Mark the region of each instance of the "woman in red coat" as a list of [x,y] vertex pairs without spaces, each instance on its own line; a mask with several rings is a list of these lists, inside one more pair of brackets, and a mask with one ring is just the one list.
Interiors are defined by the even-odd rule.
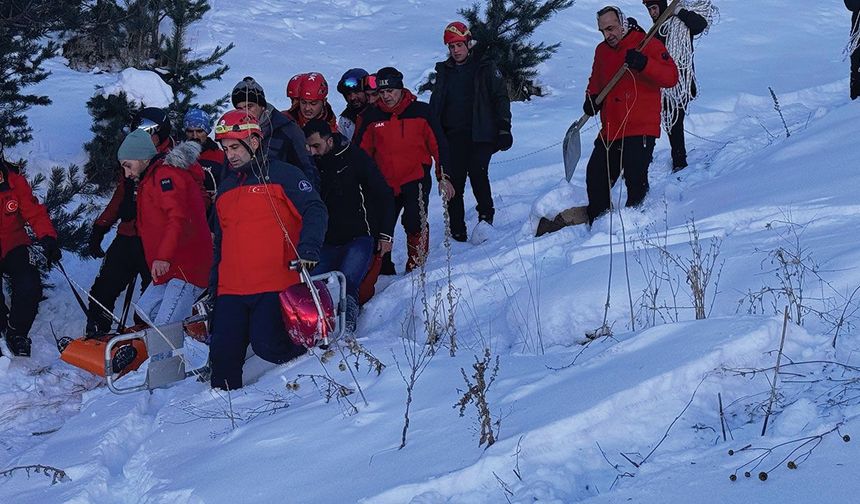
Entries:
[[136,227],[142,241],[146,260],[154,281],[138,302],[137,311],[145,321],[157,326],[179,321],[191,314],[192,305],[206,287],[213,257],[213,244],[206,217],[206,211],[201,180],[193,175],[199,168],[197,161],[201,148],[196,142],[187,142],[178,146],[165,156],[157,155],[147,136],[136,131],[130,134],[119,149],[118,156],[126,177],[138,182]]

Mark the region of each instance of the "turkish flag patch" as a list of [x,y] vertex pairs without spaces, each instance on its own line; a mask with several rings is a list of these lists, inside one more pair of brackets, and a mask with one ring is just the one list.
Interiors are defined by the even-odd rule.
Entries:
[[171,178],[164,178],[160,180],[161,189],[164,192],[172,191],[174,188],[173,183]]

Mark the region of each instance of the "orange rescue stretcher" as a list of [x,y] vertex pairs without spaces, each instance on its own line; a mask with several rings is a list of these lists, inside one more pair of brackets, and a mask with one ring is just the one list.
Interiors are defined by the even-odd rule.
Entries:
[[[208,365],[192,370],[187,369],[184,353],[186,336],[208,344],[209,333],[208,328],[209,315],[204,303],[196,303],[191,316],[182,321],[159,327],[135,327],[123,334],[109,334],[102,337],[73,339],[61,349],[61,359],[69,364],[105,378],[109,389],[117,395],[166,387],[192,376],[208,374]],[[346,318],[346,279],[340,271],[335,271],[312,277],[304,271],[302,277],[303,282],[292,286],[279,294],[286,330],[293,342],[310,348],[317,345],[325,346],[344,333]],[[121,347],[131,345],[137,353],[132,362],[117,373],[113,368],[113,360]],[[124,375],[138,369],[148,361],[143,382],[133,386],[120,386],[116,381]],[[247,360],[253,354],[249,346]]]

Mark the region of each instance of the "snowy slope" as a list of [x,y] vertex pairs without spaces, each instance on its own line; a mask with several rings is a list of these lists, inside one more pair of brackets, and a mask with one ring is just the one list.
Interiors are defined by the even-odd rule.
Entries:
[[[652,192],[643,208],[600,219],[592,229],[569,229],[536,240],[532,237],[537,218],[584,200],[584,166],[596,128],[592,121],[583,136],[584,158],[571,185],[562,182],[558,142],[571,120],[578,116],[594,46],[600,39],[592,20],[602,1],[582,0],[541,30],[540,36],[565,43],[541,74],[552,95],[513,106],[515,148],[497,156],[491,170],[498,209],[495,235],[483,245],[453,244],[453,283],[462,293],[457,319],[461,349],[456,359],[440,352],[417,383],[407,447],[398,451],[406,391],[395,363],[406,364],[400,328],[414,289],[411,277],[398,277],[368,304],[358,326],[363,343],[388,366],[379,377],[362,362],[357,375],[369,404],[350,396],[359,413],[346,416],[342,404],[327,402],[306,378],[295,392],[284,387],[301,375],[329,372],[342,384],[353,386],[349,373],[338,369],[339,356],[324,365],[313,355],[270,372],[254,385],[225,397],[192,380],[168,390],[118,397],[98,386],[98,381],[57,361],[50,330],[73,333],[83,328],[83,318],[60,276],[34,327],[34,358],[24,362],[0,358],[0,468],[41,463],[66,470],[71,481],[56,484],[20,473],[0,482],[2,502],[365,502],[369,503],[628,502],[854,502],[860,488],[853,465],[860,455],[856,441],[844,443],[840,434],[856,435],[858,400],[836,406],[839,380],[856,380],[860,372],[830,364],[795,364],[789,371],[766,437],[759,438],[770,375],[737,376],[733,369],[773,367],[783,322],[767,304],[753,316],[737,304],[746,291],[775,285],[767,253],[782,244],[789,220],[802,227],[802,241],[833,288],[824,293],[815,282],[809,298],[847,294],[860,283],[858,230],[856,129],[860,108],[847,100],[847,63],[839,61],[849,22],[843,6],[818,4],[789,12],[778,0],[720,1],[721,21],[699,44],[696,59],[701,91],[687,124],[691,166],[677,178],[670,174],[667,140],[660,140],[651,171]],[[245,75],[255,75],[277,107],[287,102],[282,89],[291,74],[318,69],[333,82],[346,67],[397,65],[414,86],[444,53],[439,34],[460,3],[448,1],[333,0],[242,4],[212,0],[213,10],[194,33],[201,51],[233,40],[238,47],[226,57],[232,68],[222,86],[206,90],[206,97],[220,96]],[[693,215],[703,238],[720,237],[724,264],[711,319],[694,323],[691,310],[681,310],[681,322],[643,329],[641,316],[632,329],[622,242],[627,237],[630,290],[635,312],[647,279],[635,259],[644,239],[667,237],[671,252],[688,254],[685,222]],[[89,121],[83,105],[95,84],[110,84],[114,76],[76,74],[55,63],[55,76],[40,86],[56,103],[31,113],[37,140],[17,150],[43,169],[53,162],[80,162]],[[473,408],[461,419],[454,406],[465,387],[459,368],[468,372],[485,345],[501,358],[499,376],[488,397],[501,426],[497,443],[487,450],[479,449]],[[854,364],[860,341],[848,331],[833,350],[828,325],[809,316],[805,328],[789,326],[785,352],[788,362],[831,361]],[[729,482],[728,476],[767,447],[832,431],[795,472],[778,463],[797,443],[780,448],[754,471],[752,481]],[[446,283],[440,202],[432,200],[430,279]],[[611,301],[607,317],[616,336],[582,347],[574,343],[603,322],[611,260]],[[98,267],[94,261],[66,260],[74,280],[88,287]],[[716,394],[721,394],[734,441],[723,442]],[[791,135],[786,139],[767,86],[776,92]],[[644,24],[645,12],[637,0],[622,6]],[[766,483],[755,479],[761,469],[772,473]],[[682,290],[679,305],[690,305]]]

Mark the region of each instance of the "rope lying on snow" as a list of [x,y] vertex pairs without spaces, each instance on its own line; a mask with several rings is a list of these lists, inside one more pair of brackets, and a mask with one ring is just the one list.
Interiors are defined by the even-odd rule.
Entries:
[[[686,112],[688,105],[693,98],[692,93],[693,88],[697,86],[693,69],[693,44],[688,27],[676,16],[672,16],[660,27],[658,32],[660,36],[665,38],[665,46],[675,62],[679,72],[679,80],[677,86],[662,89],[662,105],[661,124],[668,132],[677,121],[682,111]],[[693,0],[685,3],[683,7],[687,10],[697,13],[706,19],[708,25],[702,34],[706,34],[714,22],[718,19],[719,11],[710,0]]]

